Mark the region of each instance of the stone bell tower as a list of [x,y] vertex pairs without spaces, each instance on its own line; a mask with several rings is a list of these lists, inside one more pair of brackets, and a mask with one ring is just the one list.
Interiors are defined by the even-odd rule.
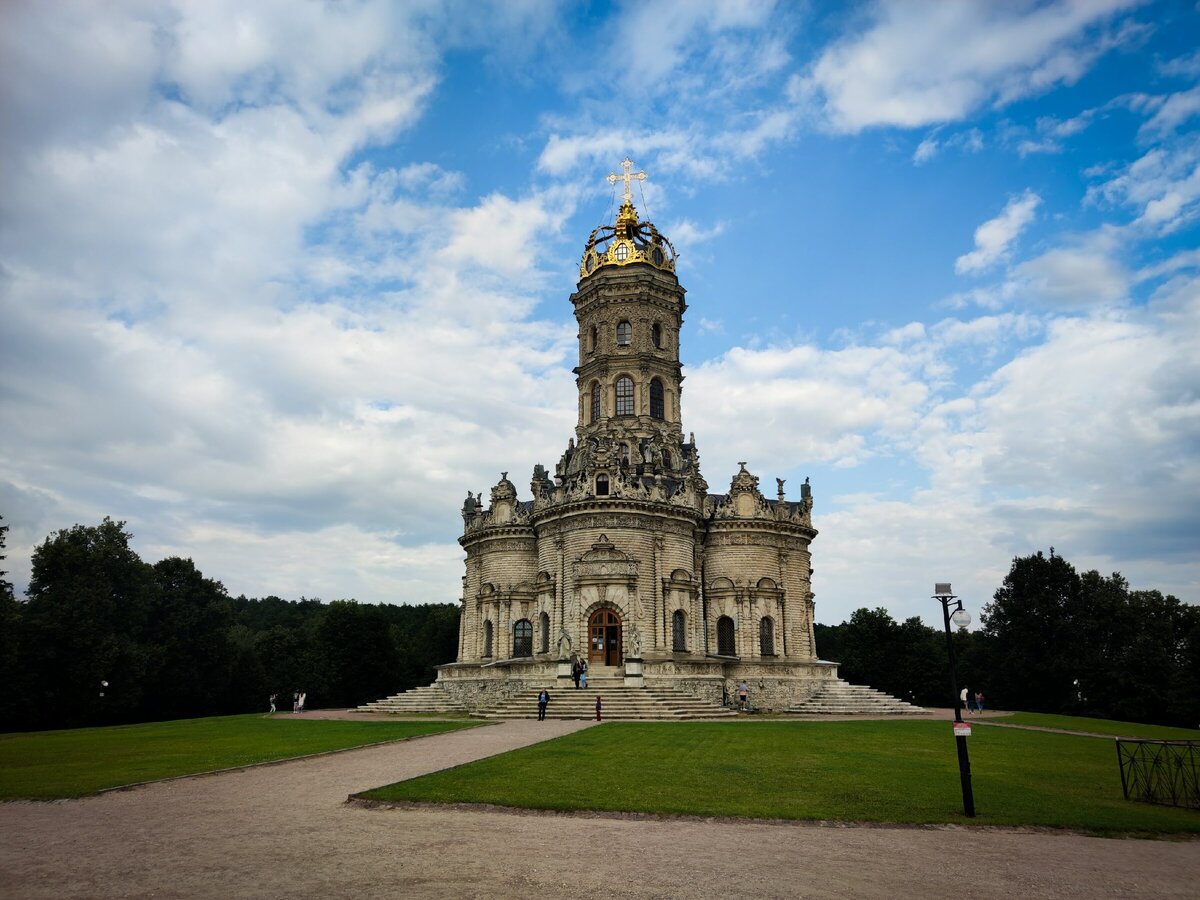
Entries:
[[589,236],[580,265],[580,284],[571,299],[579,326],[579,363],[575,370],[579,401],[575,444],[589,460],[600,456],[611,471],[583,471],[587,467],[570,465],[572,454],[568,453],[567,470],[558,472],[569,485],[578,475],[600,480],[592,485],[598,497],[615,478],[650,474],[675,483],[687,471],[695,471],[695,447],[683,437],[680,404],[683,377],[679,357],[679,336],[686,308],[685,293],[675,274],[676,253],[671,242],[650,223],[640,221],[629,191],[629,181],[643,175],[630,173],[631,163],[626,159],[624,176],[610,175],[610,181],[625,179],[625,193],[615,224],[598,228]]

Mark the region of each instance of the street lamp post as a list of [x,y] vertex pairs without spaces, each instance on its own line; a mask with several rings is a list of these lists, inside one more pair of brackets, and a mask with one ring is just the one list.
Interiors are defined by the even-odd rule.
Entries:
[[[970,615],[963,607],[962,601],[953,595],[950,583],[936,583],[934,596],[942,605],[949,661],[950,676],[956,723],[963,723],[961,712],[962,706],[956,667],[956,658],[951,630],[951,619],[957,627],[967,627],[971,621]],[[964,812],[967,817],[975,817],[975,812],[966,736],[962,734],[956,734],[957,753],[962,791]],[[957,600],[957,607],[952,617],[950,611],[950,604]]]

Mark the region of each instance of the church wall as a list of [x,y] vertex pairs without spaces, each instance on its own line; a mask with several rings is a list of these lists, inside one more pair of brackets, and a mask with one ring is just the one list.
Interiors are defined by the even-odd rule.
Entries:
[[536,589],[537,567],[536,548],[533,529],[506,528],[502,534],[481,536],[468,546],[467,575],[464,584],[463,613],[464,624],[463,661],[483,659],[485,623],[490,620],[493,624],[492,659],[507,658],[512,652],[512,624],[522,618],[530,618],[535,626],[535,649],[538,636],[536,625]]
[[[629,626],[636,624],[642,636],[643,653],[669,647],[669,617],[665,639],[662,612],[662,582],[673,570],[681,568],[691,572],[694,558],[694,521],[631,508],[624,510],[581,510],[538,526],[538,567],[557,573],[560,566],[566,570],[561,584],[566,607],[565,622],[574,650],[586,647],[587,611],[598,599],[594,590],[582,596],[576,584],[577,562],[602,536],[637,561],[637,579],[633,592],[614,591],[606,596],[606,604],[618,608],[627,637]],[[562,622],[552,617],[552,631],[556,638]]]
[[[804,539],[770,527],[764,522],[764,527],[751,529],[712,527],[705,543],[704,558],[709,604],[709,650],[716,653],[716,622],[723,615],[729,615],[736,623],[735,644],[737,655],[744,659],[760,657],[759,629],[761,617],[768,614],[774,621],[776,655],[792,659],[812,659],[808,571],[809,559]],[[771,579],[775,589],[760,589],[759,584],[763,578]],[[718,589],[716,585],[723,579],[732,583],[732,589]]]

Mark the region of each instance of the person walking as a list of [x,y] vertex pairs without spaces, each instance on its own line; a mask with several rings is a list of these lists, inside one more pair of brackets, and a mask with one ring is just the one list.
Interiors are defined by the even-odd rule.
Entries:
[[305,713],[306,695],[302,690],[299,694],[298,703],[298,709],[299,713]]
[[598,722],[602,720],[602,699],[600,695],[597,695],[595,705],[595,720]]
[[572,665],[572,676],[575,688],[579,690],[582,673],[582,667],[579,660],[575,660]]
[[584,664],[580,673],[579,686],[586,690],[587,686],[588,676],[586,664]]
[[273,692],[269,697],[269,712],[273,714],[276,712],[276,701],[277,695]]
[[300,693],[297,689],[293,694],[293,713],[295,714],[300,711]]
[[538,721],[544,721],[545,719],[547,706],[549,701],[549,695],[547,690],[543,687],[538,696]]
[[984,707],[984,694],[980,691],[976,691],[974,696],[977,713],[982,714]]
[[960,693],[960,699],[963,709],[969,713],[970,709],[968,687],[963,687]]
[[743,680],[738,684],[738,697],[739,709],[742,710],[746,709],[748,702],[748,684]]

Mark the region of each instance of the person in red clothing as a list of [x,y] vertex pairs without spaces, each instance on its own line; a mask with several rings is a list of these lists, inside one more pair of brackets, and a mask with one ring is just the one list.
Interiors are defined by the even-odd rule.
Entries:
[[597,694],[595,706],[595,721],[601,721],[602,717],[602,699],[600,695]]

